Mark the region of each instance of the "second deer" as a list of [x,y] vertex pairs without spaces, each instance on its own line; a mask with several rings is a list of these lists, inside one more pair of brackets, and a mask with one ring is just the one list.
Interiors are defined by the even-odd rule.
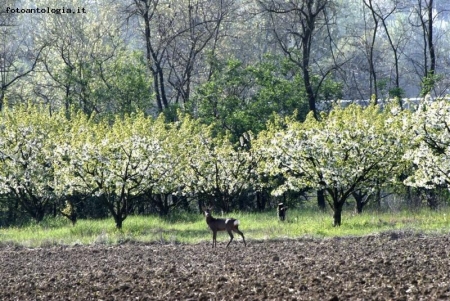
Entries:
[[216,247],[216,236],[218,231],[227,231],[230,237],[230,240],[226,247],[228,247],[232,241],[234,237],[232,232],[235,232],[242,236],[245,247],[246,245],[245,239],[242,232],[238,228],[239,220],[232,218],[223,219],[221,218],[215,218],[211,215],[211,211],[208,207],[208,209],[204,209],[204,213],[206,218],[206,222],[213,233],[213,248]]

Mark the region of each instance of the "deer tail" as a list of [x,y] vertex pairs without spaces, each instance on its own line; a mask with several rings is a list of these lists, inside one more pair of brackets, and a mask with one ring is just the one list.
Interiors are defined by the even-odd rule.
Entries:
[[234,222],[234,226],[238,226],[240,222],[238,221],[240,220],[235,220]]

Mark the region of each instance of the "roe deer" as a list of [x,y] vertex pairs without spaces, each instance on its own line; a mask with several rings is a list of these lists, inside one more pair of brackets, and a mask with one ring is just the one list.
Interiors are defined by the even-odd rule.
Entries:
[[279,203],[278,206],[277,210],[279,219],[282,221],[284,221],[286,216],[286,211],[288,208],[286,205],[285,207],[283,203]]
[[232,231],[237,233],[242,236],[245,247],[246,245],[245,239],[242,232],[238,228],[239,220],[231,218],[224,219],[212,217],[210,209],[205,209],[204,212],[206,218],[206,222],[213,233],[213,248],[216,247],[216,235],[218,231],[227,231],[230,237],[230,240],[226,247],[228,247],[232,241],[234,237]]

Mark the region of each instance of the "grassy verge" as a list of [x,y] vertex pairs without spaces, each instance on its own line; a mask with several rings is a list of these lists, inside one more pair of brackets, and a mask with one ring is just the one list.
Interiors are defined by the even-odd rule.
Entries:
[[[114,244],[129,241],[172,243],[188,243],[211,242],[211,236],[203,217],[198,214],[183,214],[164,219],[156,216],[144,217],[130,217],[125,220],[122,231],[117,230],[112,219],[100,220],[80,220],[74,227],[64,218],[48,219],[38,225],[34,225],[18,228],[0,228],[0,245],[19,245],[29,247],[37,247],[57,245],[94,244],[98,243],[107,244]],[[235,213],[228,215],[240,219],[241,223],[240,228],[244,233],[248,241],[255,240],[280,239],[306,237],[360,236],[394,230],[405,230],[436,233],[442,233],[450,231],[450,209],[433,212],[425,210],[418,212],[406,212],[388,213],[366,212],[360,215],[355,215],[350,212],[344,213],[342,227],[333,227],[331,214],[305,210],[290,210],[286,222],[279,222],[274,213]],[[223,233],[218,236],[218,241],[228,241],[228,235]]]

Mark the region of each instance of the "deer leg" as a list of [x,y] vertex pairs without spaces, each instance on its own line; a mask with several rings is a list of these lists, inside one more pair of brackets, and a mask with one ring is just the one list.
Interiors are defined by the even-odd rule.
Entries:
[[216,238],[217,232],[215,231],[213,231],[213,245],[212,246],[213,248],[216,247]]
[[246,244],[245,239],[243,234],[238,228],[237,226],[234,230],[233,228],[233,231],[239,234],[243,239],[244,244],[246,247]]
[[230,240],[226,247],[228,247],[232,241],[234,237],[231,230],[227,230],[228,233],[230,237]]

